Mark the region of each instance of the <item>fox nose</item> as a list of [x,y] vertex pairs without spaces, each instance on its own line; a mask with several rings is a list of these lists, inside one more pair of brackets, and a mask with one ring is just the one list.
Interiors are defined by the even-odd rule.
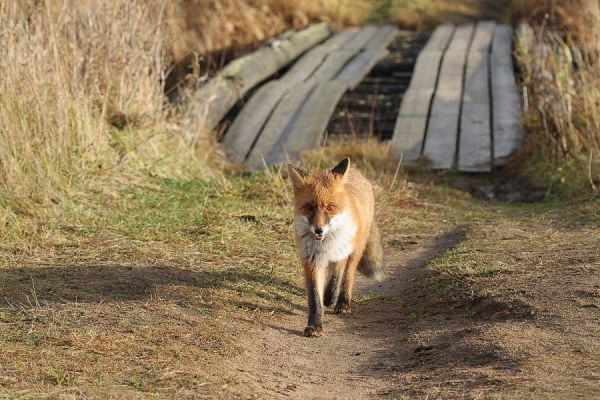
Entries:
[[323,233],[323,229],[319,227],[317,227],[314,229],[314,233],[318,235],[324,234]]

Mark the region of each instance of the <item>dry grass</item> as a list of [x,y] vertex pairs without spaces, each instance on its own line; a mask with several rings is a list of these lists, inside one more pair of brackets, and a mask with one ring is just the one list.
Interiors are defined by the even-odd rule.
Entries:
[[198,153],[184,142],[177,111],[165,101],[164,78],[169,68],[179,58],[191,53],[203,54],[222,47],[252,44],[292,27],[299,27],[314,19],[321,19],[341,24],[357,23],[366,6],[364,0],[344,1],[319,0],[303,2],[284,0],[227,0],[176,2],[142,0],[105,2],[89,0],[74,3],[62,0],[35,1],[20,0],[0,3],[0,46],[7,50],[0,61],[3,78],[0,85],[0,225],[15,224],[16,215],[52,212],[73,193],[94,190],[112,191],[133,182],[143,183],[149,176],[186,177],[211,175],[210,160],[217,153],[208,132],[200,140]]
[[168,26],[172,38],[171,51],[176,62],[192,53],[203,54],[217,50],[248,47],[290,28],[298,28],[306,25],[311,21],[324,21],[336,26],[352,25],[359,24],[371,6],[367,0],[312,0],[306,1],[284,0],[193,0],[188,2],[172,3],[168,8]]
[[585,49],[590,52],[597,52],[599,47],[600,31],[599,25],[600,11],[597,0],[512,0],[510,10],[513,21],[525,20],[536,26],[546,26],[560,34],[563,39],[567,39],[574,43],[580,48]]
[[[600,118],[597,111],[600,100],[600,74],[597,63],[592,54],[584,50],[587,40],[580,29],[569,30],[577,18],[577,13],[569,13],[568,20],[557,17],[567,12],[555,5],[552,11],[554,16],[537,25],[535,16],[543,10],[541,6],[548,2],[532,2],[538,5],[531,10],[534,26],[524,25],[519,35],[516,52],[526,93],[525,125],[529,133],[519,158],[527,171],[539,181],[557,185],[568,191],[585,188],[597,190],[600,179]],[[587,35],[596,35],[595,31]]]
[[[290,184],[282,171],[274,169],[251,175],[232,173],[220,180],[207,181],[153,178],[145,186],[131,185],[108,198],[98,193],[70,206],[62,215],[42,221],[32,218],[32,229],[25,235],[4,238],[0,250],[0,322],[3,328],[0,345],[0,397],[46,397],[193,398],[202,395],[219,396],[237,372],[222,363],[239,351],[240,335],[262,334],[253,331],[296,308],[304,311],[302,275],[293,244]],[[346,154],[375,183],[378,217],[387,249],[402,250],[424,237],[470,222],[479,236],[469,237],[468,247],[441,259],[435,268],[444,272],[439,283],[445,287],[427,286],[437,301],[464,299],[496,286],[489,278],[508,269],[536,274],[535,259],[528,260],[531,243],[518,236],[505,240],[513,223],[532,238],[540,252],[557,251],[577,235],[584,239],[589,257],[595,257],[590,244],[597,240],[597,203],[571,204],[554,210],[548,205],[506,205],[478,200],[429,176],[408,178],[390,156],[388,146],[369,139],[366,144],[352,140],[305,153],[302,164],[308,167],[329,167]],[[522,259],[512,259],[518,248],[529,263],[520,269]],[[556,231],[568,231],[568,237],[556,237]],[[423,299],[419,297],[415,310],[419,312]],[[494,291],[497,297],[513,291]],[[487,236],[490,226],[497,236]],[[421,312],[415,319],[428,318]]]
[[462,23],[486,18],[497,19],[506,18],[507,3],[511,0],[497,0],[493,1],[469,0],[456,1],[448,0],[380,0],[379,2],[381,11],[387,8],[387,12],[382,12],[390,20],[397,24],[402,28],[414,30],[429,30],[433,29],[438,25],[445,22]]
[[[220,392],[228,377],[218,362],[238,351],[237,336],[255,326],[257,320],[297,308],[303,297],[301,271],[294,249],[291,221],[291,187],[281,170],[272,170],[250,176],[233,173],[221,180],[180,180],[153,178],[145,186],[131,185],[108,198],[98,193],[69,206],[61,215],[41,221],[31,217],[30,228],[25,234],[4,237],[0,252],[0,322],[4,329],[0,341],[0,354],[9,355],[0,362],[0,396],[75,396],[133,398],[151,394],[158,398],[193,398],[200,394]],[[377,184],[384,231],[397,229],[406,219],[391,208],[410,201],[414,193],[406,187],[404,174],[394,177],[395,163],[379,159],[378,152],[352,151],[353,145],[318,150],[306,156],[306,166],[328,166],[343,154],[348,154]],[[371,150],[386,150],[372,141]],[[381,169],[392,172],[392,176],[382,176]]]
[[4,27],[0,36],[0,45],[7,50],[0,61],[2,72],[0,110],[0,210],[6,219],[12,214],[43,213],[46,206],[63,202],[64,193],[75,188],[87,190],[92,186],[101,191],[97,181],[104,176],[138,178],[152,174],[175,176],[197,167],[207,173],[199,161],[190,169],[188,159],[200,160],[178,139],[177,127],[170,118],[164,99],[161,77],[167,64],[163,24],[164,13],[158,1],[154,8],[141,1],[105,3],[93,1],[80,2],[74,8],[71,3],[58,1],[38,2],[15,1],[0,5],[0,24]]

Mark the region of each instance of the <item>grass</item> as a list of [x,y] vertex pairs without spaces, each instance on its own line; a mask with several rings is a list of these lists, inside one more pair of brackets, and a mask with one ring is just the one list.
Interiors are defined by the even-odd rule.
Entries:
[[193,0],[188,2],[170,5],[167,10],[171,35],[174,39],[172,47],[174,58],[178,61],[192,53],[202,55],[218,50],[252,47],[257,43],[280,33],[287,29],[302,27],[312,21],[324,21],[330,23],[335,27],[360,24],[363,16],[370,7],[369,0],[314,0],[298,2],[291,0]]
[[[304,308],[302,276],[293,243],[289,185],[279,170],[249,175],[231,172],[218,179],[200,180],[153,178],[144,186],[131,184],[108,197],[96,194],[69,204],[61,215],[43,222],[32,216],[18,216],[22,233],[4,229],[0,257],[0,288],[2,293],[0,350],[7,355],[1,365],[0,393],[6,396],[111,395],[117,397],[155,396],[163,399],[182,392],[184,397],[218,392],[227,379],[221,371],[223,361],[239,352],[239,336],[273,317]],[[376,185],[379,218],[386,247],[398,247],[403,243],[469,223],[467,239],[432,263],[430,301],[407,309],[407,318],[415,323],[427,318],[437,302],[453,301],[466,307],[463,298],[493,298],[509,304],[520,304],[518,295],[495,280],[518,269],[512,257],[531,257],[531,243],[543,243],[548,253],[573,240],[576,232],[587,232],[580,241],[583,249],[597,239],[598,207],[593,201],[559,201],[537,204],[502,204],[478,199],[454,187],[462,176],[440,177],[423,173],[396,173],[397,163],[390,158],[374,156],[389,153],[387,146],[367,141],[368,150],[351,141],[311,152],[304,157],[307,167],[332,165],[342,154],[348,154]],[[357,296],[357,301],[366,302],[377,299]]]
[[532,25],[523,24],[519,32],[516,53],[526,98],[524,124],[529,134],[521,151],[516,157],[514,165],[520,167],[522,172],[536,182],[550,185],[553,192],[565,195],[588,193],[599,193],[600,171],[600,134],[597,108],[600,78],[598,73],[596,51],[589,43],[594,42],[599,32],[596,24],[588,26],[583,7],[575,7],[579,12],[568,12],[569,4],[550,6],[544,1],[529,2],[527,7],[518,8],[516,13],[528,17]]
[[[317,19],[341,25],[358,23],[370,12],[370,21],[393,18],[415,28],[425,29],[449,15],[457,21],[479,12],[471,2],[380,1],[372,9],[365,1],[263,2],[236,0],[211,1],[204,9],[195,1],[167,5],[149,0],[119,1],[106,5],[92,0],[75,5],[57,0],[44,2],[16,1],[0,5],[0,47],[10,50],[0,60],[4,76],[0,85],[0,219],[0,397],[192,397],[223,392],[229,378],[220,364],[239,351],[239,337],[271,317],[304,307],[302,279],[292,240],[290,193],[284,173],[277,169],[248,176],[223,163],[209,134],[194,148],[189,149],[178,121],[179,110],[164,101],[164,73],[173,64],[190,53],[206,53],[222,47],[244,46]],[[431,263],[429,302],[453,301],[466,308],[465,298],[492,298],[515,309],[525,300],[504,278],[521,272],[522,265],[551,264],[563,248],[571,258],[586,260],[584,252],[594,255],[600,209],[591,196],[549,198],[541,204],[506,204],[478,199],[458,187],[465,177],[404,171],[392,157],[389,147],[372,140],[346,142],[303,155],[307,166],[329,166],[347,154],[376,184],[378,215],[387,248],[407,246],[406,242],[469,223],[467,239]],[[523,81],[531,95],[527,173],[566,192],[588,193],[598,182],[598,148],[595,110],[597,82],[593,64],[574,70],[571,60],[579,55],[575,46],[550,32],[520,51],[519,60],[527,69]],[[427,318],[429,307],[415,306],[406,314],[414,322]],[[239,29],[220,29],[225,21],[235,21]],[[377,299],[358,296],[360,303]]]
[[63,0],[36,2],[18,0],[0,5],[0,45],[9,50],[0,62],[4,77],[0,83],[3,95],[0,101],[0,224],[10,223],[20,214],[43,215],[54,212],[68,201],[69,196],[101,190],[111,193],[134,182],[144,184],[149,177],[188,179],[205,179],[220,169],[220,157],[211,134],[206,131],[193,149],[186,141],[179,110],[164,97],[165,76],[173,65],[190,54],[204,55],[203,62],[209,64],[210,52],[229,47],[248,47],[290,28],[301,27],[318,18],[339,25],[357,23],[365,2],[318,0],[308,2],[227,0],[166,3],[153,0],[116,1],[109,4],[93,0],[73,4]]
[[[283,234],[289,218],[287,209],[259,196],[255,201],[249,184],[257,190],[270,179],[261,177],[250,182],[237,179],[227,184],[155,179],[153,188],[128,187],[108,203],[103,197],[93,198],[92,210],[74,205],[58,219],[50,221],[29,239],[19,238],[3,242],[1,266],[3,302],[1,318],[4,329],[0,346],[4,355],[20,354],[2,363],[3,379],[0,388],[12,387],[11,396],[23,391],[34,396],[83,393],[124,396],[143,393],[167,396],[173,386],[200,393],[206,390],[207,374],[206,363],[236,351],[231,339],[236,332],[228,322],[235,318],[251,319],[264,307],[288,307],[289,298],[300,296],[302,290],[293,279],[298,270],[284,261],[293,257],[291,235]],[[270,190],[269,197],[278,195]]]
[[162,94],[162,72],[167,66],[165,42],[163,38],[162,13],[139,2],[115,2],[110,7],[91,1],[76,7],[68,7],[66,2],[54,1],[39,3],[17,1],[4,4],[0,7],[0,19],[4,29],[0,37],[1,45],[10,50],[0,62],[5,77],[0,84],[4,94],[0,103],[0,221],[7,223],[18,214],[44,214],[56,205],[65,202],[67,194],[79,191],[110,190],[109,180],[141,181],[149,174],[168,176],[200,176],[209,172],[202,157],[197,156],[180,138],[177,125],[170,116]]
[[[11,397],[20,393],[34,396],[54,396],[60,393],[128,397],[145,393],[168,397],[176,392],[201,393],[215,389],[209,366],[235,353],[240,321],[253,321],[297,308],[303,297],[301,270],[295,252],[291,229],[290,190],[279,171],[249,176],[234,174],[219,180],[192,180],[153,178],[144,186],[130,184],[108,198],[98,194],[85,197],[85,208],[80,200],[70,203],[60,215],[42,222],[36,217],[24,215],[17,218],[21,231],[3,228],[0,252],[0,281],[2,296],[0,319],[3,328],[0,349],[7,357],[1,366],[0,394]],[[401,184],[386,196],[401,202],[408,195]],[[318,158],[331,159],[334,154],[319,154]]]
[[432,30],[438,25],[445,22],[460,23],[470,22],[474,20],[485,18],[498,19],[506,19],[510,17],[510,6],[511,0],[492,1],[466,0],[461,1],[439,0],[375,0],[367,18],[368,22],[381,23],[392,22],[405,29],[414,30]]

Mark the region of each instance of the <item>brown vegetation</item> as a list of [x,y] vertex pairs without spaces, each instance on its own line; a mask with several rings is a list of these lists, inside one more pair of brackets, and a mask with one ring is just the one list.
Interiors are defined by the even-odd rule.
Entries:
[[[510,0],[497,0],[491,1],[469,0],[456,1],[448,0],[397,0],[393,1],[387,1],[391,6],[389,19],[404,29],[429,30],[444,22],[463,23],[481,19],[501,19],[506,18],[510,10]],[[386,3],[386,0],[382,0],[377,3]]]
[[564,38],[568,38],[589,53],[597,51],[600,44],[600,29],[598,24],[600,23],[600,3],[596,0],[513,0],[512,9],[511,13],[515,20],[525,19],[536,25],[548,25],[554,30],[560,33]]
[[518,43],[516,51],[526,95],[525,124],[529,133],[520,158],[527,171],[539,181],[563,186],[568,192],[587,187],[597,189],[600,178],[600,120],[597,107],[600,101],[600,74],[598,70],[597,48],[600,25],[588,23],[595,18],[590,9],[597,11],[598,1],[583,2],[578,0],[569,2],[540,1],[517,2],[515,16],[528,16],[532,24],[523,26],[519,33]]
[[177,61],[191,53],[204,54],[217,50],[252,46],[287,29],[304,27],[311,21],[325,21],[335,26],[359,24],[370,5],[364,0],[316,0],[306,1],[284,0],[192,0],[185,2],[171,2],[167,8],[167,17],[171,41],[171,50],[173,57]]
[[[350,398],[361,392],[390,397],[505,397],[594,396],[598,391],[598,316],[599,202],[579,199],[529,204],[482,200],[470,194],[494,191],[498,177],[469,177],[402,170],[387,145],[372,139],[334,144],[303,155],[304,166],[326,166],[346,155],[375,183],[377,212],[392,278],[385,286],[357,295],[356,317],[331,320],[325,340],[350,344],[345,348],[303,342],[292,333],[303,326],[305,309],[300,267],[296,265],[292,240],[289,181],[276,169],[252,174],[219,171],[211,157],[216,151],[208,131],[197,149],[184,142],[177,109],[165,102],[163,80],[172,63],[189,53],[203,55],[219,48],[253,46],[257,41],[315,19],[350,25],[371,14],[367,0],[199,0],[171,2],[155,0],[15,0],[0,2],[0,71],[0,343],[0,398],[181,398],[297,394],[319,387],[330,397]],[[528,101],[528,170],[551,171],[543,179],[582,177],[581,187],[598,186],[598,121],[595,108],[600,101],[600,79],[588,51],[578,51],[582,41],[528,8],[520,10],[534,21],[532,41],[522,35],[518,54]],[[417,15],[431,14],[428,7],[464,9],[450,18],[475,16],[488,1],[382,0],[390,6],[418,5]],[[510,182],[510,200],[521,199],[519,183]]]
[[94,0],[75,2],[60,0],[35,1],[19,0],[0,3],[0,46],[7,51],[0,60],[3,77],[0,83],[0,221],[11,221],[16,214],[40,214],[64,201],[65,194],[74,191],[111,190],[108,184],[99,185],[97,181],[109,179],[121,185],[153,176],[187,177],[212,174],[207,162],[216,151],[210,151],[212,139],[208,132],[199,142],[202,153],[189,148],[183,141],[177,110],[164,100],[164,76],[174,62],[190,53],[204,54],[214,49],[235,46],[248,46],[291,27],[299,27],[316,18],[342,24],[357,23],[364,9],[360,1],[223,0],[180,2],[144,0],[102,2]]

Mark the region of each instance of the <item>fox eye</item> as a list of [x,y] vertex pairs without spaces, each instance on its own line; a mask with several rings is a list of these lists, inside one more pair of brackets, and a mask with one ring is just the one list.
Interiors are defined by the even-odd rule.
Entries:
[[328,204],[326,208],[327,210],[328,211],[332,211],[336,208],[335,207],[333,204],[329,204],[329,206]]
[[305,210],[312,213],[314,210],[314,206],[311,204],[305,204],[303,207]]

